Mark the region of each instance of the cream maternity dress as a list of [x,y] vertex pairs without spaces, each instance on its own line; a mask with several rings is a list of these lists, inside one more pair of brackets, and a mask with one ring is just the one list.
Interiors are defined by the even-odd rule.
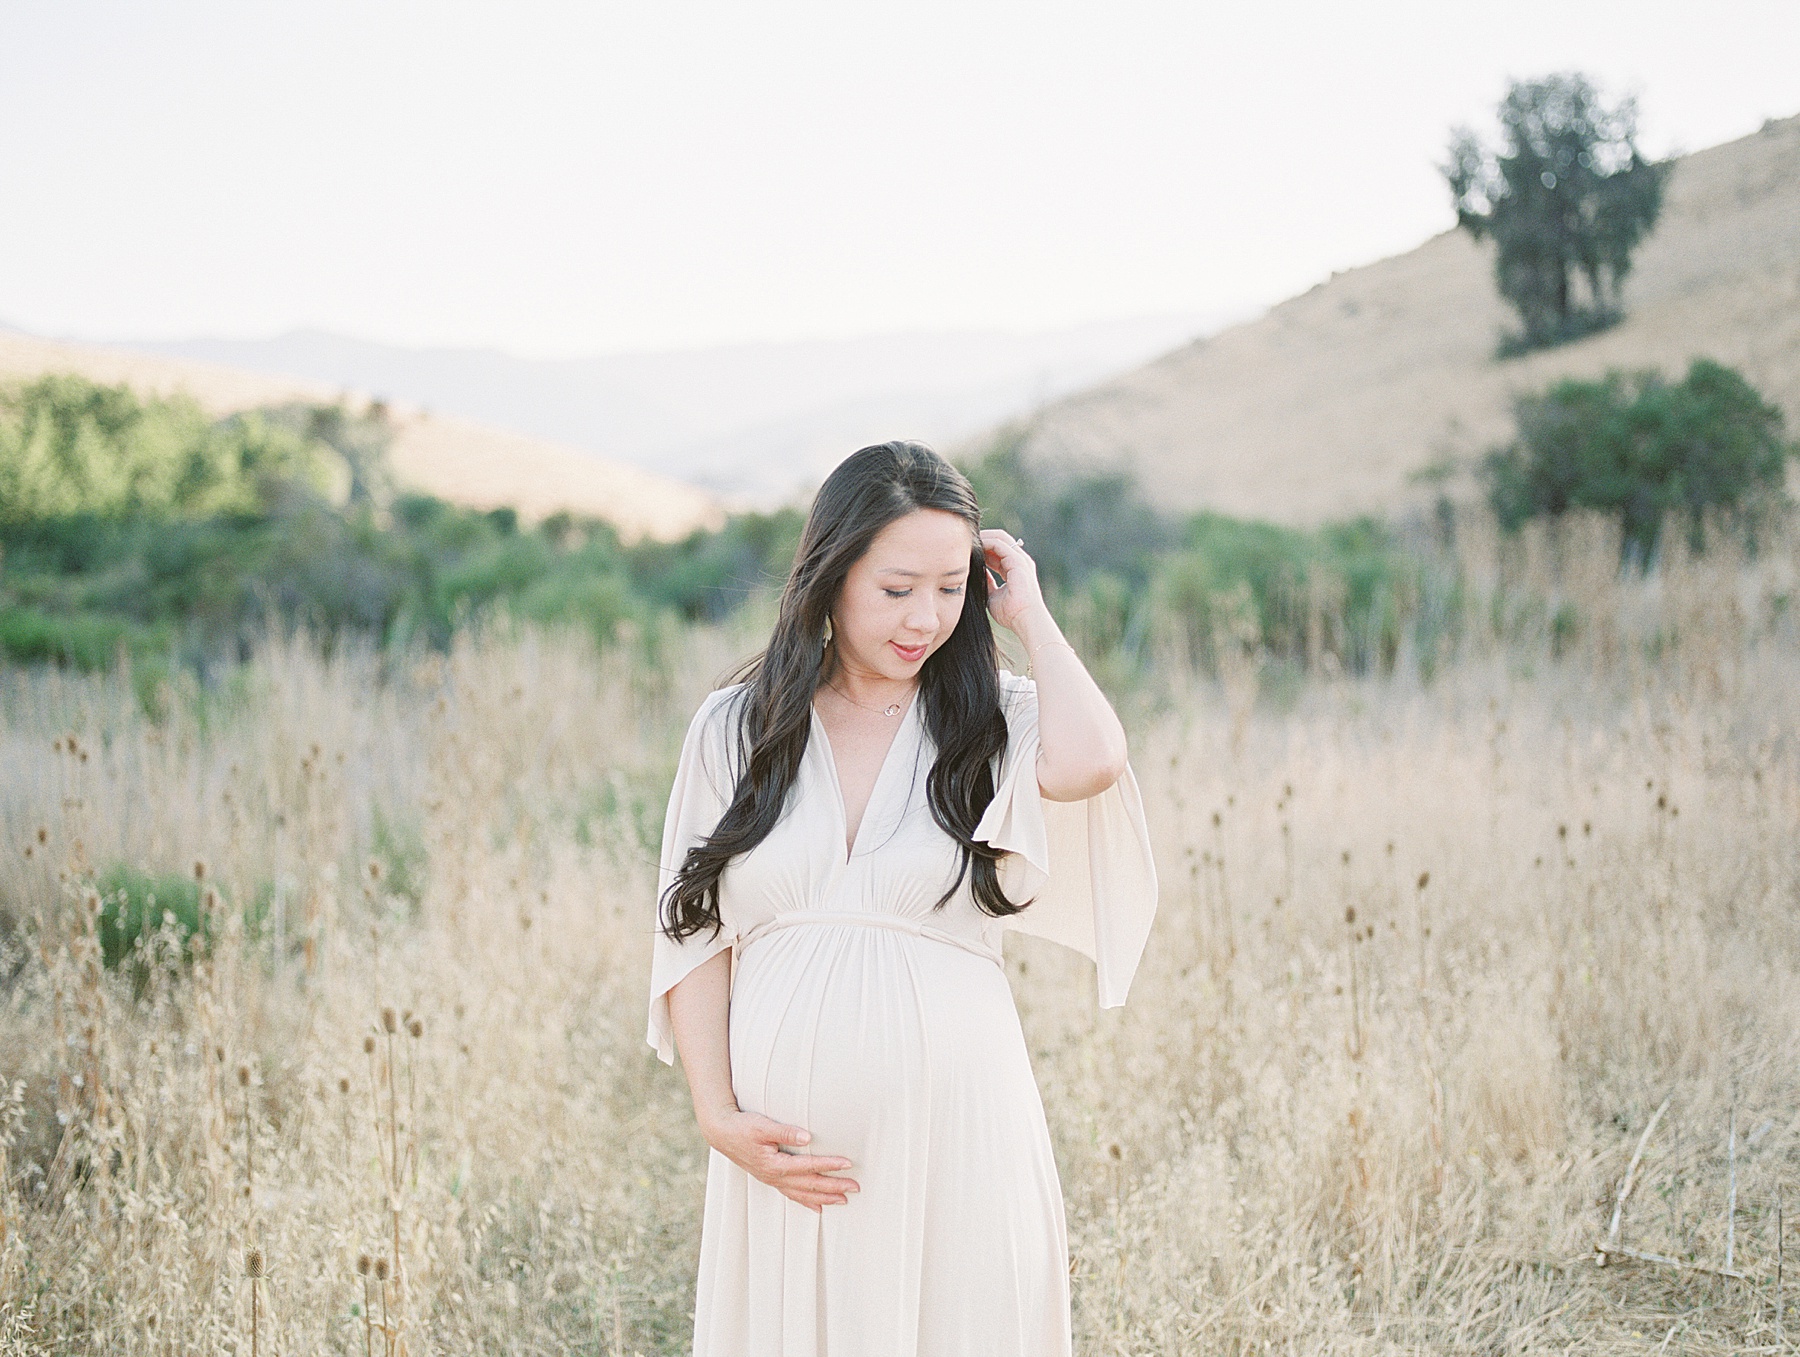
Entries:
[[[1035,773],[1039,745],[1035,681],[999,673],[1009,735],[992,802],[974,836],[1010,853],[998,866],[1009,899],[1037,898],[1022,914],[996,920],[974,906],[967,878],[941,910],[930,909],[957,872],[956,844],[932,820],[925,789],[935,754],[916,692],[888,748],[847,860],[845,811],[828,738],[818,715],[781,818],[763,843],[731,863],[721,878],[722,932],[675,942],[656,934],[647,1039],[665,1063],[674,1060],[667,991],[720,949],[734,950],[728,1040],[738,1105],[811,1130],[810,1153],[848,1156],[861,1191],[814,1214],[713,1151],[709,1155],[696,1298],[694,1357],[1064,1357],[1072,1351],[1064,1207],[1044,1114],[1000,955],[1006,928],[1050,938],[1094,959],[1101,1006],[1122,1005],[1154,916],[1158,888],[1139,788],[1130,766],[1111,788],[1082,802],[1043,799]],[[736,783],[735,725],[745,687],[741,683],[709,693],[689,727],[668,804],[659,884],[666,889],[688,848],[716,826]]]

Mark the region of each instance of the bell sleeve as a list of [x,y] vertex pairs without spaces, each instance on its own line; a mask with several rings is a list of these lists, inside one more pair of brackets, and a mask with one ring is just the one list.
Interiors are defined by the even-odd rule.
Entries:
[[1002,672],[1001,695],[1010,735],[996,777],[996,793],[972,836],[1010,853],[999,862],[1000,884],[1012,901],[1035,898],[1033,904],[1001,921],[1004,928],[1049,939],[1084,954],[1095,962],[1099,1006],[1122,1006],[1140,960],[1155,915],[1158,887],[1147,822],[1135,774],[1129,763],[1113,785],[1087,800],[1064,802],[1044,798],[1037,782],[1036,763],[1040,748],[1036,681]]
[[646,1040],[665,1064],[674,1064],[675,1052],[667,992],[702,963],[732,946],[735,934],[729,923],[715,934],[704,928],[680,941],[673,940],[661,929],[662,901],[690,847],[712,832],[728,805],[736,782],[728,773],[726,724],[728,688],[707,694],[686,732],[667,806],[659,862],[657,893],[652,912],[654,933],[647,1034]]

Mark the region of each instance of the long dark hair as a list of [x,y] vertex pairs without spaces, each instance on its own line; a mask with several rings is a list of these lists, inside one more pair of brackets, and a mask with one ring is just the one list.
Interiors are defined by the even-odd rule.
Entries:
[[710,925],[714,937],[722,926],[718,880],[731,859],[758,846],[777,822],[808,742],[814,689],[836,670],[836,646],[821,646],[825,621],[850,569],[884,526],[920,508],[952,512],[970,525],[970,565],[961,614],[951,635],[923,663],[916,697],[938,754],[927,783],[932,818],[960,846],[957,878],[932,908],[941,908],[971,873],[971,893],[978,908],[995,917],[1017,913],[1027,905],[1010,902],[999,885],[997,864],[1004,852],[971,837],[996,792],[989,760],[1004,752],[1009,732],[999,701],[998,652],[987,616],[988,576],[979,539],[980,509],[970,483],[960,471],[921,442],[895,441],[863,448],[844,460],[825,480],[813,500],[767,648],[738,667],[727,680],[747,685],[735,700],[738,777],[732,799],[710,836],[690,847],[661,904],[661,927],[670,938],[683,939]]

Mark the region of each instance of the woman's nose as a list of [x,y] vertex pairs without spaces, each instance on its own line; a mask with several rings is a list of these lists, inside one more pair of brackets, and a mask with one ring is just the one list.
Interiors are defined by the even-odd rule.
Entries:
[[907,624],[914,633],[926,636],[934,634],[937,629],[938,621],[936,612],[929,601],[919,601],[908,613]]

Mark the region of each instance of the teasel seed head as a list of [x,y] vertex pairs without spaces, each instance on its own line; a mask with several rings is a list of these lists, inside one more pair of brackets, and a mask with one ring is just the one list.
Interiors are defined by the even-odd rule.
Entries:
[[356,1271],[358,1275],[366,1277],[372,1269],[373,1261],[369,1254],[365,1252],[358,1255],[356,1263]]
[[376,1043],[375,1039],[371,1034],[364,1037],[363,1048],[365,1054],[374,1054]]
[[421,1038],[423,1033],[423,1027],[422,1020],[415,1016],[407,1026],[407,1030],[412,1037],[416,1039]]
[[383,866],[378,859],[370,858],[366,865],[366,872],[372,882],[379,882],[383,875]]
[[1356,919],[1356,913],[1354,905],[1347,905],[1345,911],[1345,921],[1347,925],[1354,926]]
[[251,1072],[248,1064],[239,1064],[237,1071],[237,1079],[240,1086],[247,1088],[251,1081]]
[[374,1273],[378,1281],[385,1281],[389,1273],[389,1267],[387,1259],[383,1257],[374,1259]]
[[1116,1161],[1122,1160],[1122,1148],[1117,1141],[1109,1143],[1107,1150],[1109,1157]]
[[204,859],[200,858],[196,858],[193,863],[193,874],[196,881],[204,881],[207,871],[207,865]]
[[47,844],[48,834],[47,826],[39,825],[36,831],[36,839],[39,845]]
[[383,1006],[380,1013],[381,1024],[386,1033],[391,1034],[397,1032],[397,1023],[394,1009],[390,1006]]
[[340,1076],[338,1080],[338,1089],[341,1095],[349,1095],[351,1085],[348,1076]]
[[1417,889],[1422,892],[1426,889],[1429,884],[1431,875],[1429,869],[1421,872],[1417,880]]
[[260,1248],[252,1247],[247,1252],[245,1256],[245,1276],[252,1279],[262,1279],[265,1275],[265,1261],[263,1252]]

